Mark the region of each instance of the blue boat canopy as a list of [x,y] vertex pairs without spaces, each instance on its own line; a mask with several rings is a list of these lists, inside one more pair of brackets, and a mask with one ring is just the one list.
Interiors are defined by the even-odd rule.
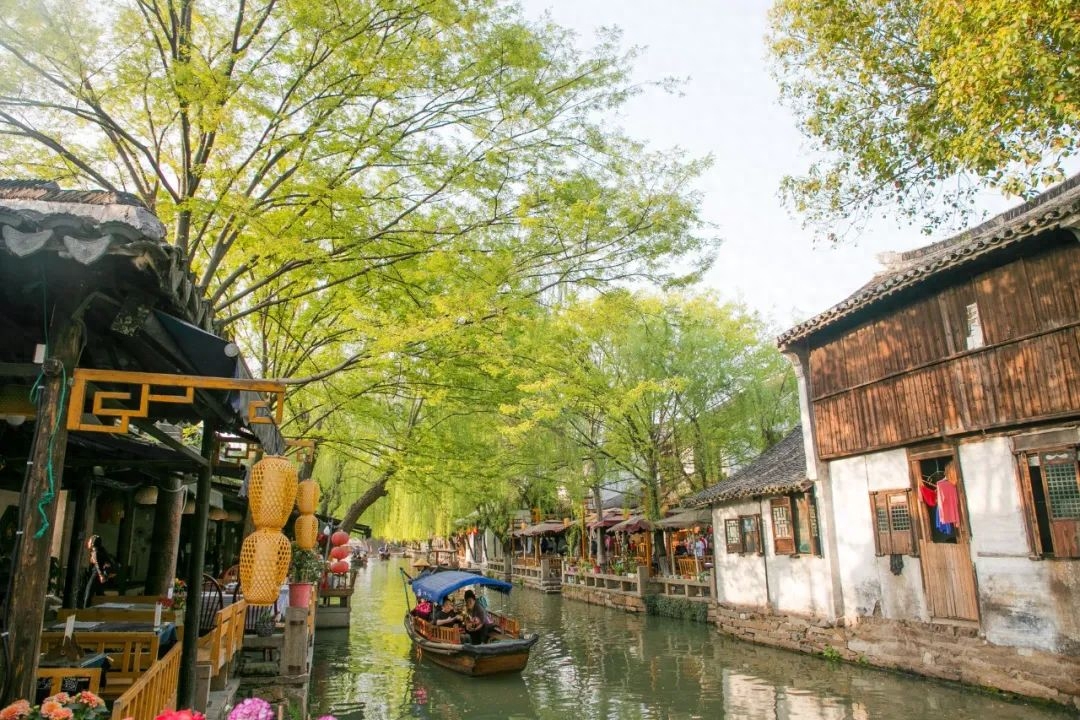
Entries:
[[412,589],[417,599],[426,599],[435,603],[441,603],[446,596],[464,587],[471,586],[489,587],[504,593],[509,593],[513,587],[510,583],[500,580],[462,571],[442,571],[434,573],[424,574],[411,580]]

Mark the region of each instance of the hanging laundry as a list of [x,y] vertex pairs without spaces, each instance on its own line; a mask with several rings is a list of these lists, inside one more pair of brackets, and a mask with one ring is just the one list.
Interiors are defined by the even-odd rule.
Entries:
[[954,532],[954,528],[953,524],[943,522],[941,516],[941,508],[937,507],[933,512],[936,530],[941,534],[947,537],[951,537]]
[[958,525],[960,520],[959,513],[959,501],[957,488],[953,483],[946,479],[937,483],[937,496],[938,508],[941,522],[945,524],[954,525]]
[[936,488],[921,483],[919,487],[920,496],[925,504],[929,507],[935,507],[937,503],[937,497]]

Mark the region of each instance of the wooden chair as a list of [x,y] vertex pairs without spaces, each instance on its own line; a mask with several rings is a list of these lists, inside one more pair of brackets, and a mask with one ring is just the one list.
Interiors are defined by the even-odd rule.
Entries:
[[239,575],[239,565],[233,565],[225,570],[219,579],[222,586],[226,587],[230,584],[235,583],[239,583],[240,576]]
[[217,618],[217,613],[224,608],[223,592],[221,584],[209,574],[203,574],[202,595],[200,606],[199,636],[202,637],[210,633],[214,628]]
[[[106,680],[107,684],[101,691],[103,697],[114,698],[120,695],[158,661],[160,637],[156,632],[90,632],[75,632],[75,640],[84,651],[107,654],[111,660]],[[63,631],[48,631],[41,634],[42,651],[47,651],[62,644],[64,635]]]
[[101,690],[101,668],[55,668],[39,667],[37,671],[39,682],[47,679],[49,683],[49,688],[46,696],[51,696],[61,692],[72,694],[86,690],[98,695]]
[[699,564],[696,558],[692,557],[681,557],[677,559],[679,575],[686,578],[695,578],[700,572]]

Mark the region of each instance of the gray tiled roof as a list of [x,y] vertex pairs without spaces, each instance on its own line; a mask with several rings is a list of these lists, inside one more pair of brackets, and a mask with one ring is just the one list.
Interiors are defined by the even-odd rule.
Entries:
[[778,338],[778,346],[785,347],[897,293],[929,281],[942,272],[966,265],[1000,249],[1012,246],[1042,233],[1059,229],[1080,227],[1080,175],[1076,175],[1057,186],[1021,205],[993,218],[982,224],[948,239],[910,251],[893,255],[886,270],[876,275],[865,285],[840,303],[787,331]]
[[801,426],[796,426],[783,440],[765,451],[746,466],[727,479],[683,501],[683,506],[698,507],[760,496],[781,494],[805,489],[811,485],[806,476],[805,454]]

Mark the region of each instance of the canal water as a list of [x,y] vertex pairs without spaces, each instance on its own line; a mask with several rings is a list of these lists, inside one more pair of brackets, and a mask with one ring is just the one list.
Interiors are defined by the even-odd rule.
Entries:
[[614,611],[519,588],[508,597],[489,592],[491,607],[520,619],[526,629],[542,635],[523,674],[469,679],[416,658],[402,624],[407,601],[399,571],[407,562],[396,558],[386,563],[373,559],[356,580],[351,628],[317,633],[311,690],[311,717],[332,714],[343,720],[416,718],[435,719],[560,719],[678,720],[691,718],[742,720],[1062,720],[1072,715],[1056,709],[1004,701],[978,691],[743,643],[720,637],[712,626]]

